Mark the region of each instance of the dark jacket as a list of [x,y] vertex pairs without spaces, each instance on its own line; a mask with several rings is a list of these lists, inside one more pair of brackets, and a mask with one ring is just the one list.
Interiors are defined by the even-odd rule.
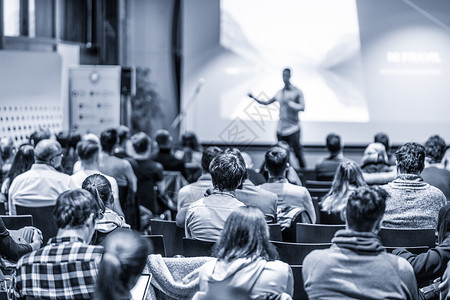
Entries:
[[20,243],[16,243],[10,235],[2,219],[0,217],[0,254],[13,261],[17,261],[20,257],[32,251],[32,247],[28,244]]
[[429,284],[435,279],[442,276],[447,266],[447,262],[449,261],[450,257],[450,234],[436,247],[431,249],[424,253],[417,255],[411,253],[403,248],[395,249],[392,253],[404,258],[412,265],[417,281],[419,288]]

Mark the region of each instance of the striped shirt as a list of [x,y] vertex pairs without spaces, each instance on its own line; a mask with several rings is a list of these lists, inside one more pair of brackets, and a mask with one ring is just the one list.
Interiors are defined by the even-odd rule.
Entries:
[[81,238],[73,237],[63,237],[61,238],[54,238],[49,241],[48,245],[39,250],[30,253],[22,257],[18,262],[16,268],[16,274],[14,292],[16,298],[23,299],[27,296],[44,299],[89,299],[93,298],[95,289],[95,281],[97,274],[97,266],[101,258],[103,251],[103,247],[87,245]]

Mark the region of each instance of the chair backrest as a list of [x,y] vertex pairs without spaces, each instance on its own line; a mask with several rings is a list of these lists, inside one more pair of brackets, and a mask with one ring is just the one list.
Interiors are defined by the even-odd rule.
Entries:
[[308,189],[311,188],[317,188],[330,189],[332,186],[332,181],[323,181],[311,180],[307,180],[305,181],[305,185]]
[[286,263],[290,264],[299,265],[303,264],[303,260],[308,254],[314,250],[321,249],[326,249],[331,247],[331,243],[314,243],[316,244],[308,243],[310,244],[302,243],[297,243],[275,242],[273,240],[272,244],[277,248],[280,258],[280,260]]
[[404,247],[423,246],[427,246],[431,248],[434,248],[436,244],[435,229],[422,229],[400,228],[382,228],[378,234],[384,246],[393,247]]
[[417,255],[422,253],[426,253],[429,249],[429,247],[425,246],[416,246],[414,247],[385,247],[386,251],[390,253],[392,253],[393,250],[399,248],[403,248],[412,253]]
[[309,194],[310,192],[311,197],[316,197],[321,198],[326,195],[329,191],[331,189],[327,188],[308,188]]
[[183,238],[183,255],[186,257],[208,256],[211,256],[212,247],[214,246],[215,242],[197,240],[188,238]]
[[144,235],[142,236],[152,242],[153,247],[153,251],[152,254],[159,254],[164,257],[166,257],[166,251],[164,241],[164,239],[162,235]]
[[296,243],[330,243],[334,235],[337,231],[341,229],[345,229],[345,225],[332,225],[314,224],[310,224],[296,223]]
[[0,215],[0,216],[4,223],[6,228],[10,230],[17,230],[26,226],[33,226],[33,219],[32,215],[17,215],[13,216],[5,215]]
[[282,240],[285,242],[296,242],[296,224],[299,223],[306,223],[310,224],[311,220],[308,213],[305,211],[300,212],[302,213],[297,214],[295,218],[292,221],[290,227],[286,228],[282,231]]
[[38,207],[28,207],[16,205],[16,209],[17,215],[32,215],[33,219],[33,226],[41,230],[43,237],[43,244],[46,244],[49,238],[55,237],[58,230],[58,228],[54,219],[53,214],[54,206]]
[[308,180],[316,180],[316,174],[315,169],[302,169],[299,173],[300,179],[301,177],[302,182],[304,182]]
[[330,214],[324,211],[319,210],[321,211],[319,212],[320,216],[320,224],[335,225],[344,225],[345,223],[346,222],[342,220],[340,214]]
[[304,289],[304,285],[302,273],[302,266],[300,265],[290,265],[290,266],[292,270],[294,281],[294,291],[293,300],[308,300],[308,297],[306,292]]
[[282,241],[281,226],[278,224],[268,224],[269,230],[270,240],[273,241]]
[[164,241],[167,256],[171,257],[175,255],[183,255],[182,239],[185,233],[184,228],[177,227],[175,221],[171,221],[155,219],[150,220],[151,227],[151,231],[152,235],[163,235]]

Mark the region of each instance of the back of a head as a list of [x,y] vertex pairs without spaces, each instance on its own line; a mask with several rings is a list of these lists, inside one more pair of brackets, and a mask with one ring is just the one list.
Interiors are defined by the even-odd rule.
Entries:
[[215,146],[210,146],[212,147],[208,147],[203,151],[201,163],[202,168],[204,173],[209,173],[209,167],[212,160],[216,157],[223,153],[223,151],[219,148]]
[[331,154],[336,154],[340,152],[341,150],[341,139],[339,135],[332,133],[331,133],[327,135],[326,140],[326,146],[328,150]]
[[10,158],[14,153],[14,142],[12,138],[10,137],[5,137],[0,139],[0,151],[2,160],[6,160]]
[[181,138],[181,145],[184,149],[184,147],[192,149],[194,151],[200,151],[200,145],[198,141],[197,137],[194,132],[187,132],[183,134]]
[[10,169],[8,173],[9,183],[10,185],[14,179],[19,175],[29,170],[35,161],[34,154],[34,148],[28,144],[24,144],[19,147],[16,153],[12,164]]
[[350,184],[357,187],[361,186],[366,185],[365,180],[364,182],[362,171],[360,167],[356,163],[352,161],[343,161],[338,167],[335,174],[332,186],[332,190],[339,190],[343,187],[348,187]]
[[377,133],[374,137],[374,142],[376,143],[380,143],[384,145],[386,151],[389,151],[390,147],[389,146],[389,139],[387,135],[388,134],[382,133]]
[[130,130],[127,126],[121,125],[120,125],[117,130],[117,132],[119,140],[119,144],[121,144],[128,138],[130,134]]
[[30,144],[34,145],[35,146],[41,141],[45,139],[50,139],[51,136],[50,131],[46,130],[37,130],[32,133],[29,138]]
[[346,218],[347,226],[352,230],[362,232],[369,232],[373,230],[376,224],[380,221],[384,214],[386,205],[386,200],[389,196],[387,192],[381,188],[377,187],[359,187],[349,196],[346,209]]
[[64,192],[59,195],[56,201],[53,214],[58,228],[63,229],[75,229],[84,225],[92,213],[94,222],[98,218],[100,210],[97,200],[93,198],[91,193],[82,189],[76,189]]
[[69,141],[69,147],[75,149],[79,141],[80,142],[81,140],[81,135],[78,133],[73,132],[70,134]]
[[431,163],[440,163],[442,160],[445,154],[446,148],[446,144],[444,140],[438,135],[433,135],[427,140],[425,144],[426,156],[428,162]]
[[266,152],[265,156],[265,160],[267,168],[269,172],[272,176],[281,176],[285,170],[287,166],[288,160],[289,160],[288,153],[285,149],[278,146],[276,146],[271,148]]
[[143,132],[139,132],[137,133],[136,133],[131,137],[131,141],[134,149],[137,154],[143,154],[148,152],[151,145],[151,141],[150,137],[145,133]]
[[425,149],[422,145],[415,143],[406,143],[397,150],[395,154],[397,161],[397,166],[401,173],[412,174],[420,174],[424,168],[425,154]]
[[67,149],[69,146],[69,142],[70,138],[69,133],[68,131],[60,131],[56,136],[56,140],[60,143],[61,147]]
[[100,139],[102,150],[110,154],[112,150],[117,143],[118,142],[117,131],[116,129],[111,128],[102,132],[100,136]]
[[219,259],[227,261],[232,261],[239,258],[257,257],[261,257],[267,260],[272,260],[277,258],[277,254],[269,240],[269,233],[264,214],[256,207],[246,206],[248,207],[240,207],[234,210],[227,219],[221,234],[221,237],[214,247],[214,255]]
[[246,174],[245,163],[235,155],[231,154],[224,153],[216,157],[212,160],[209,168],[211,175],[214,188],[223,191],[234,191],[242,182]]
[[34,151],[35,159],[37,163],[47,163],[47,162],[61,151],[61,146],[56,140],[48,139],[44,139],[39,142],[35,147]]
[[92,174],[85,179],[82,184],[82,189],[89,191],[95,199],[97,199],[100,209],[103,213],[105,211],[105,207],[109,207],[114,201],[111,185],[109,181],[108,181],[106,177],[100,174]]
[[378,143],[370,143],[366,148],[363,155],[362,160],[362,164],[371,163],[386,163],[388,159],[384,144]]
[[122,230],[109,234],[103,242],[104,250],[104,254],[100,263],[98,271],[96,291],[98,299],[105,300],[128,299],[130,291],[136,283],[144,268],[147,260],[148,255],[152,253],[152,247],[148,241],[135,232]]
[[170,133],[166,130],[161,129],[157,131],[155,136],[155,140],[158,145],[159,149],[172,149],[173,138],[171,137]]
[[78,143],[77,148],[77,152],[79,156],[82,161],[89,161],[95,158],[96,155],[98,155],[99,149],[99,145],[93,141],[89,140],[83,140]]

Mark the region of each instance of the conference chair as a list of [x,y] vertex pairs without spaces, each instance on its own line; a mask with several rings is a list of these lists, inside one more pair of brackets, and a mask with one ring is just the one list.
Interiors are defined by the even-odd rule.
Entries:
[[425,246],[416,246],[414,247],[385,247],[385,248],[388,253],[392,253],[394,249],[401,248],[403,248],[412,253],[417,255],[422,253],[426,253],[429,249],[429,247]]
[[151,228],[151,235],[163,235],[164,241],[167,256],[172,257],[175,255],[180,255],[183,253],[182,240],[185,234],[184,228],[177,227],[175,221],[171,221],[156,219],[150,220]]
[[330,243],[336,232],[341,229],[345,229],[345,225],[332,225],[314,224],[310,224],[296,223],[296,243]]
[[282,241],[282,239],[281,226],[278,224],[268,224],[270,240],[273,241]]
[[9,230],[17,230],[26,226],[33,226],[33,219],[32,215],[16,215],[12,216],[6,215],[0,215],[0,217],[3,221],[5,225],[5,227]]
[[300,265],[290,265],[293,274],[294,282],[294,291],[293,300],[308,300],[308,297],[306,292],[304,289],[304,285],[302,273],[302,266]]
[[378,234],[384,246],[391,247],[406,247],[423,246],[427,246],[431,248],[434,248],[436,244],[435,229],[424,229],[402,228],[384,228],[383,226]]
[[342,220],[339,214],[330,214],[327,212],[321,210],[319,211],[320,219],[320,224],[331,225],[345,225],[345,221]]
[[311,219],[308,213],[304,210],[302,212],[298,213],[294,219],[292,221],[290,227],[286,228],[282,231],[282,240],[285,242],[296,242],[296,224],[299,223],[305,223],[312,224]]
[[183,255],[186,257],[208,256],[211,256],[212,248],[214,246],[215,242],[197,240],[188,238],[183,238],[182,244],[183,246]]
[[316,180],[316,174],[315,169],[303,169],[298,172],[300,179],[304,182],[308,180]]
[[325,249],[330,248],[331,244],[332,243],[294,243],[278,242],[272,241],[272,244],[277,248],[280,258],[280,260],[286,263],[295,265],[299,265],[303,264],[303,260],[308,254],[314,250],[321,249]]
[[162,235],[144,235],[142,236],[151,242],[153,246],[153,250],[152,254],[159,254],[163,257],[166,257],[166,251],[164,241],[164,239]]
[[45,245],[49,239],[56,236],[58,229],[53,214],[54,206],[36,207],[28,207],[16,205],[16,211],[17,215],[32,215],[33,219],[33,226],[40,229],[43,235],[43,245]]
[[332,185],[332,181],[326,181],[310,180],[306,180],[305,182],[305,186],[308,188],[316,188],[331,189]]

